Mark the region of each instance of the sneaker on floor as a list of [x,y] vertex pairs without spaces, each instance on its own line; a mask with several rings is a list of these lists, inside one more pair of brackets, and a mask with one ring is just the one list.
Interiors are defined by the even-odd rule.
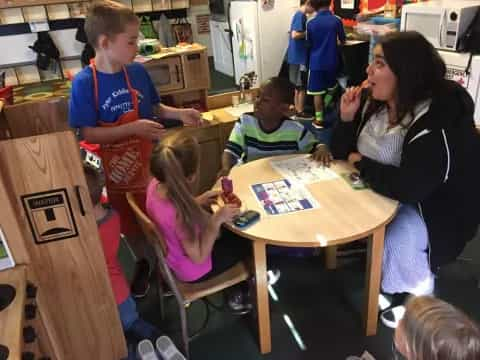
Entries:
[[131,293],[134,298],[142,298],[146,296],[150,288],[150,283],[149,283],[151,275],[153,270],[149,263],[146,259],[140,259],[136,264],[135,274],[132,282],[131,289]]
[[382,312],[380,316],[381,320],[385,326],[386,326],[393,329],[397,328],[398,325],[400,321],[403,317],[405,313],[405,306],[403,305],[398,305],[400,306],[395,306],[388,309]]
[[247,294],[241,291],[242,290],[237,290],[229,295],[227,303],[232,312],[237,315],[242,315],[246,314],[250,312],[252,308],[252,304],[249,302]]
[[313,120],[313,115],[311,115],[305,112],[298,112],[300,113],[296,113],[295,118],[297,120]]
[[375,359],[368,351],[364,351],[364,352],[360,357],[358,356],[349,356],[345,359],[348,360],[375,360]]
[[281,274],[280,270],[275,268],[267,271],[268,284],[270,285],[274,285],[280,278]]
[[155,343],[157,352],[161,356],[163,360],[187,360],[180,352],[170,338],[166,336],[162,336],[157,339]]
[[388,294],[382,293],[379,294],[379,299],[378,303],[379,309],[381,312],[393,306],[393,296]]
[[138,345],[137,349],[138,355],[141,360],[159,360],[155,351],[155,349],[151,341],[146,339],[141,341]]

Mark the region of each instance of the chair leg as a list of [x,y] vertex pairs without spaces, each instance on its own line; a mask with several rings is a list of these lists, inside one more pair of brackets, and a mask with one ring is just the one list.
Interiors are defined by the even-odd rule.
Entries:
[[184,349],[185,357],[188,359],[190,357],[189,350],[189,343],[188,326],[186,310],[185,305],[181,304],[179,304],[180,317],[182,330],[182,338],[184,345]]
[[164,294],[163,279],[160,271],[157,266],[156,274],[157,276],[157,282],[158,292],[160,307],[160,312],[161,320],[165,320],[165,309]]

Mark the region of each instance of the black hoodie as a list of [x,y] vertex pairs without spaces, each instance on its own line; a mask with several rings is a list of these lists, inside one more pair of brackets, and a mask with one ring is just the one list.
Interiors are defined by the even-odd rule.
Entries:
[[[474,103],[464,88],[452,81],[445,81],[444,86],[436,91],[428,111],[420,116],[408,130],[403,144],[401,162],[399,167],[381,164],[367,157],[355,164],[362,177],[370,186],[376,192],[400,202],[416,205],[427,226],[430,248],[430,265],[434,271],[440,266],[454,260],[461,252],[467,242],[473,238],[480,223],[480,135],[476,129],[473,119]],[[331,144],[332,155],[337,159],[347,159],[350,152],[357,152],[357,140],[360,132],[368,119],[362,119],[362,111],[358,111],[353,122],[338,121],[334,129]],[[361,110],[366,102],[362,101]]]

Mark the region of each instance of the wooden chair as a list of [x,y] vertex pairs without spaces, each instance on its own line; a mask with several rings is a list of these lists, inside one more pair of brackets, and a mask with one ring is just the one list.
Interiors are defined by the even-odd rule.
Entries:
[[[173,293],[179,307],[185,356],[189,358],[189,342],[191,338],[188,333],[186,308],[190,303],[221,291],[248,279],[251,273],[246,263],[240,262],[221,274],[205,281],[196,283],[187,283],[179,281],[172,273],[166,262],[166,258],[168,253],[168,249],[163,237],[157,230],[155,226],[145,213],[141,210],[136,202],[134,196],[130,193],[126,193],[127,200],[133,211],[148,241],[155,250],[158,262],[157,265],[158,269],[157,273],[162,277],[158,279],[158,286],[162,287],[162,278],[167,284]],[[163,302],[163,295],[160,300]]]

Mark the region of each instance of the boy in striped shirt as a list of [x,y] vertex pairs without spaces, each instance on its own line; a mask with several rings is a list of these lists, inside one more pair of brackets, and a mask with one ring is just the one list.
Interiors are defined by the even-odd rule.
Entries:
[[292,104],[294,97],[294,88],[288,79],[273,77],[260,87],[259,94],[254,106],[254,113],[244,113],[236,123],[231,133],[222,156],[222,168],[218,176],[225,176],[229,174],[231,168],[238,163],[243,163],[270,156],[299,153],[312,153],[312,158],[327,165],[331,160],[331,155],[326,145],[318,143],[314,136],[302,123],[292,120],[288,116],[290,104]]

